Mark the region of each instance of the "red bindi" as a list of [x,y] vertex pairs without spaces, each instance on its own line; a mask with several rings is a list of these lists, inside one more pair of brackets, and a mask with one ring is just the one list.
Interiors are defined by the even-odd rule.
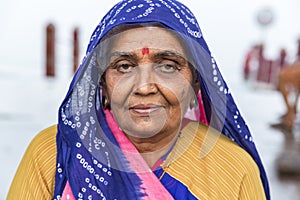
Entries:
[[149,53],[149,48],[148,47],[144,47],[143,49],[142,47],[142,55],[150,54]]

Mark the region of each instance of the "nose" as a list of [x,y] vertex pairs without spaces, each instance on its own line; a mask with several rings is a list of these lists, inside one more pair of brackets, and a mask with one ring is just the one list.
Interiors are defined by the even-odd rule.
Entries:
[[158,90],[157,84],[155,79],[155,75],[150,65],[139,66],[139,71],[137,75],[136,83],[136,87],[134,93],[134,94],[139,95],[145,96],[148,95],[155,94],[159,91]]
[[134,92],[135,95],[148,96],[146,95],[156,94],[158,90],[157,87],[158,86],[154,83],[147,83],[143,85],[140,85]]

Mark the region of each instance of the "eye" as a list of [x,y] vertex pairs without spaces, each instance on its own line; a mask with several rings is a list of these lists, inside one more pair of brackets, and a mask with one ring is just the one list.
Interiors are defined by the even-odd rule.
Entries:
[[161,72],[168,73],[172,73],[176,71],[177,69],[177,68],[171,65],[167,64],[162,64],[158,65],[157,70],[158,68]]
[[128,73],[132,72],[135,68],[135,65],[128,61],[124,60],[120,61],[119,61],[112,66],[112,68],[116,69],[119,72],[124,73]]
[[172,73],[176,72],[180,70],[180,65],[177,63],[173,61],[169,60],[164,60],[166,61],[163,61],[157,65],[156,65],[155,69],[161,71],[159,72],[168,73]]

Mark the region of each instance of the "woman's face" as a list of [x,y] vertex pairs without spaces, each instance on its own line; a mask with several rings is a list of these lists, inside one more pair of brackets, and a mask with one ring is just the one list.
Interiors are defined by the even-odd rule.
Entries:
[[113,37],[109,54],[109,63],[105,75],[104,93],[109,101],[112,113],[120,127],[127,135],[136,139],[156,138],[159,139],[168,137],[171,138],[177,134],[180,127],[182,118],[190,103],[194,98],[194,90],[192,86],[192,73],[187,61],[185,52],[178,38],[170,31],[160,27],[149,26],[130,29],[119,34]]

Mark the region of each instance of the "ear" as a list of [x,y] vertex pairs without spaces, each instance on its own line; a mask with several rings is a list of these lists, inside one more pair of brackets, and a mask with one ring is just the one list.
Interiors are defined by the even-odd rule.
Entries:
[[101,101],[103,110],[104,109],[109,109],[110,111],[111,107],[110,109],[110,104],[109,99],[106,92],[106,89],[102,88],[102,94]]
[[105,73],[101,76],[101,80],[100,84],[101,88],[101,92],[102,96],[101,97],[102,105],[103,109],[110,109],[109,98],[108,99],[107,87],[105,79]]
[[199,73],[195,72],[194,71],[193,80],[192,86],[196,95],[197,95],[200,89],[200,83],[199,79],[198,74]]
[[189,62],[188,64],[190,69],[192,73],[192,81],[191,85],[196,95],[197,95],[200,89],[200,83],[197,70],[192,64],[192,63]]
[[107,89],[106,85],[101,83],[101,88],[102,96],[105,96],[103,97],[107,96]]

